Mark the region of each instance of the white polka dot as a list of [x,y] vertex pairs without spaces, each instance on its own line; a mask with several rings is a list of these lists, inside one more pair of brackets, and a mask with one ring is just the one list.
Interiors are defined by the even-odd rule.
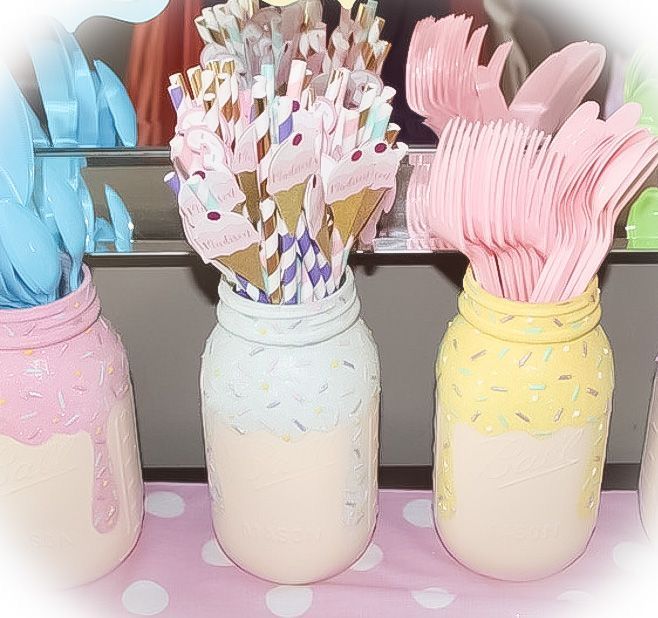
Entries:
[[159,614],[167,608],[169,603],[169,596],[166,590],[158,584],[149,580],[141,580],[133,583],[126,588],[122,596],[122,602],[126,610],[133,614],[141,616],[153,616]]
[[174,492],[164,491],[155,491],[147,495],[146,500],[145,509],[150,514],[162,518],[173,518],[181,516],[185,509],[185,503],[182,497]]
[[564,592],[557,597],[557,600],[584,604],[593,602],[594,597],[590,593],[580,590],[569,590]]
[[457,595],[452,594],[444,589],[436,587],[431,587],[421,590],[411,592],[412,596],[417,603],[421,606],[428,609],[442,609],[447,607],[453,603]]
[[616,545],[613,550],[613,559],[616,565],[621,569],[628,572],[638,574],[655,571],[658,566],[658,557],[649,546],[634,542],[623,542]]
[[268,609],[276,616],[280,618],[296,618],[303,615],[311,606],[313,598],[313,592],[311,588],[299,586],[279,586],[268,591],[266,595],[265,602]]
[[233,564],[223,551],[215,539],[211,539],[204,544],[202,550],[202,558],[204,562],[212,566],[225,567],[232,566]]
[[383,550],[376,544],[372,543],[366,550],[356,563],[351,566],[351,570],[360,572],[364,571],[368,571],[376,567],[383,559]]
[[433,527],[432,505],[430,499],[418,499],[410,501],[406,504],[403,510],[404,519],[413,525],[418,527],[427,528]]

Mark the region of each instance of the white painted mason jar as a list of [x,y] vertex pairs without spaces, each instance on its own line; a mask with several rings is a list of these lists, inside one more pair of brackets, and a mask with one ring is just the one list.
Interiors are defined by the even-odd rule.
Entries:
[[654,381],[647,426],[646,437],[642,459],[639,486],[639,498],[641,519],[645,530],[652,543],[658,545],[658,373],[657,371]]
[[219,287],[218,324],[206,344],[201,373],[202,407],[214,531],[224,552],[241,568],[264,579],[287,584],[309,583],[332,577],[349,567],[365,550],[373,534],[377,511],[377,481],[380,374],[377,348],[370,331],[360,317],[360,305],[352,272],[348,269],[343,287],[327,298],[306,305],[263,305],[238,296],[223,280]]

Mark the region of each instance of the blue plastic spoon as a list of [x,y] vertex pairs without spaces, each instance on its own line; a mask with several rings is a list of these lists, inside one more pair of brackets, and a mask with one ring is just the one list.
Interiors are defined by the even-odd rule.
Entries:
[[82,147],[92,147],[97,145],[98,141],[99,122],[96,89],[87,60],[75,37],[57,22],[54,27],[60,42],[68,57],[71,71],[69,77],[78,106],[77,144]]
[[77,191],[80,201],[87,230],[86,239],[86,245],[85,249],[87,253],[93,253],[95,249],[95,213],[93,201],[91,195],[84,179],[82,176],[80,176]]
[[104,185],[104,189],[111,220],[114,228],[115,241],[115,249],[119,252],[130,252],[132,248],[134,225],[123,201],[116,191],[108,185]]
[[21,93],[8,70],[4,65],[0,64],[0,135],[0,161],[1,179],[3,190],[0,197],[8,197],[6,187],[10,188],[13,195],[21,204],[27,205],[31,197],[34,181],[34,156],[31,129]]
[[38,299],[42,297],[48,302],[55,300],[61,277],[61,268],[57,246],[50,232],[37,215],[13,200],[0,200],[0,235],[8,256],[19,278],[23,280],[34,297]]
[[86,244],[87,229],[84,215],[77,192],[58,174],[50,168],[44,168],[45,175],[46,198],[61,240],[61,248],[69,255],[71,262],[69,281],[69,291],[74,291],[79,287],[81,266]]
[[49,133],[54,147],[77,147],[78,105],[73,92],[73,86],[70,81],[72,70],[67,56],[59,41],[48,38],[31,39],[29,50],[47,118]]
[[123,145],[127,147],[135,147],[137,142],[137,123],[135,110],[123,84],[117,75],[104,63],[100,60],[93,60],[101,85],[101,93],[107,102],[118,135]]

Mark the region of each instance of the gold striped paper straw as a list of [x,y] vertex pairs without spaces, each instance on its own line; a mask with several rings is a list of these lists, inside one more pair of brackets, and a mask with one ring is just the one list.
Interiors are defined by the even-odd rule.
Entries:
[[201,70],[200,66],[190,67],[186,72],[189,80],[194,99],[198,98],[201,88]]

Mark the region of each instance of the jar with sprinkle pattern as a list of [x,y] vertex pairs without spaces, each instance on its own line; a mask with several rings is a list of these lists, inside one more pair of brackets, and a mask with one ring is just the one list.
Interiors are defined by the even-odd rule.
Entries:
[[597,280],[593,280],[583,295],[559,304],[520,303],[496,297],[481,289],[469,267],[464,280],[464,290],[459,299],[459,313],[447,328],[437,359],[436,426],[434,476],[434,513],[437,530],[444,545],[457,560],[476,572],[499,579],[519,581],[538,579],[562,570],[582,554],[596,525],[614,382],[613,360],[608,339],[599,323],[601,314]]
[[224,280],[220,285],[220,300],[217,311],[218,323],[208,340],[203,358],[201,377],[203,418],[214,531],[224,552],[241,568],[262,578],[284,584],[310,583],[331,577],[348,568],[366,549],[374,530],[377,511],[377,479],[380,376],[378,353],[372,335],[360,316],[360,304],[352,272],[348,268],[343,285],[335,293],[319,301],[296,305],[260,304],[238,296]]
[[133,548],[141,530],[143,514],[143,490],[133,395],[125,350],[118,335],[101,315],[101,307],[89,269],[84,267],[83,282],[75,292],[50,304],[33,308],[0,310],[0,530],[7,535],[16,552],[35,565],[58,586],[68,587],[93,581],[117,567]]

